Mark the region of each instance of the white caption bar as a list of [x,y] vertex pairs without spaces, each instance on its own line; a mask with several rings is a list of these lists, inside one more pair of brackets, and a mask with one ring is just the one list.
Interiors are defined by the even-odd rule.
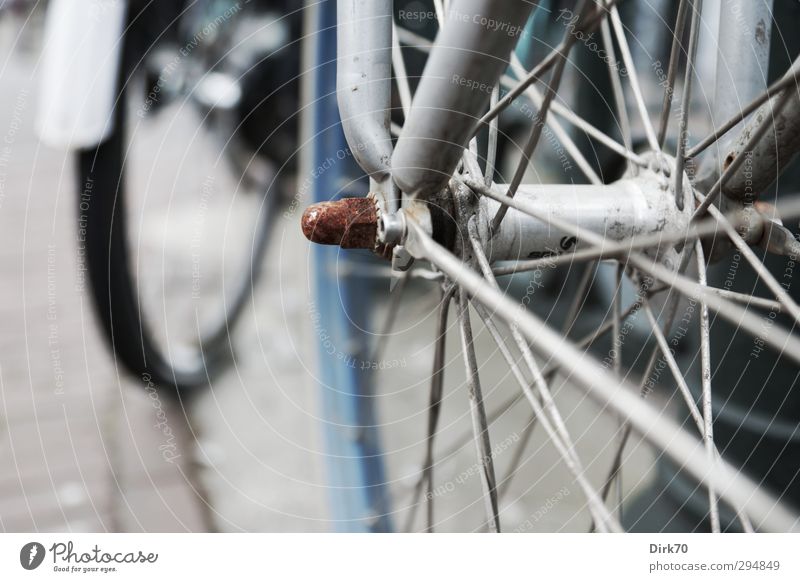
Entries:
[[192,580],[259,580],[392,581],[415,582],[423,580],[603,580],[727,580],[800,580],[800,538],[797,534],[659,535],[518,534],[494,536],[486,534],[443,534],[428,536],[421,534],[374,535],[318,534],[6,534],[0,536],[0,580],[94,579],[113,580]]

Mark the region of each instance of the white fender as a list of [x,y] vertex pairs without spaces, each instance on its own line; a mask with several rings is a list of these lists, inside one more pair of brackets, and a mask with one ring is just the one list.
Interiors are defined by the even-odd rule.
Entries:
[[42,141],[54,147],[79,148],[94,146],[107,137],[113,129],[113,110],[117,95],[118,76],[122,50],[122,37],[127,5],[126,0],[51,0],[47,10],[40,82],[37,128]]

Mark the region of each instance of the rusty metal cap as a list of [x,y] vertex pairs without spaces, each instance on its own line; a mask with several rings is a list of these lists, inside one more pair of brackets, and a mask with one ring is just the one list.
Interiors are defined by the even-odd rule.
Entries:
[[301,226],[304,234],[308,240],[319,244],[334,245],[349,249],[374,249],[376,245],[378,224],[378,215],[374,200],[366,196],[366,198],[344,198],[336,201],[316,203],[308,207],[304,212],[301,219]]

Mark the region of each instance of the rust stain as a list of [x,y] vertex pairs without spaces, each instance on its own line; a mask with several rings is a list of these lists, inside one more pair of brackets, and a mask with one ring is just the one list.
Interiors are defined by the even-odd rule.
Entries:
[[377,234],[377,213],[374,201],[370,198],[345,198],[337,201],[317,203],[308,207],[303,214],[301,220],[301,227],[306,238],[312,242],[328,245],[337,245],[347,249],[375,249]]
[[768,40],[767,35],[767,26],[763,19],[757,23],[755,31],[755,39],[758,44],[765,46]]

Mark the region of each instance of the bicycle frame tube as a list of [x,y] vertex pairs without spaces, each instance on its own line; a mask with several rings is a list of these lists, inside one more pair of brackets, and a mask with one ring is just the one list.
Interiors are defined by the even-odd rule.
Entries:
[[[725,162],[726,166],[739,156],[747,156],[741,167],[723,187],[724,193],[732,198],[739,199],[757,198],[778,176],[800,150],[800,88],[797,83],[793,83],[761,107],[743,129],[729,150]],[[761,130],[764,124],[768,124],[761,140],[751,151],[747,149],[751,137]],[[797,77],[800,73],[800,58],[798,58],[784,77]]]
[[[766,89],[769,65],[770,40],[772,25],[772,0],[726,0],[723,6],[719,6],[719,19],[717,60],[713,114],[716,126],[731,118]],[[729,144],[736,134],[735,130],[727,140],[723,138],[722,144]]]
[[472,134],[490,99],[492,89],[509,64],[509,56],[524,29],[534,5],[524,0],[455,0],[450,6],[442,29],[431,52],[405,124],[392,156],[392,170],[394,181],[404,193],[424,197],[443,188],[452,175]]
[[[727,0],[720,8],[714,111],[716,125],[734,116],[766,89],[773,15],[773,0]],[[800,92],[796,84],[789,87],[761,107],[748,122],[739,123],[739,131],[733,130],[720,140],[724,169],[740,156],[747,156],[741,167],[722,187],[726,195],[737,200],[756,199],[779,175],[800,149]],[[751,137],[762,129],[766,130],[761,140],[752,149],[748,149]],[[797,59],[784,77],[796,77],[800,71],[800,59]]]
[[390,161],[392,153],[392,139],[390,131],[391,81],[392,66],[391,57],[392,22],[392,0],[337,0],[337,91],[339,108],[344,133],[351,151],[361,167],[371,178],[371,191],[383,194],[384,200],[393,200],[390,172]]

